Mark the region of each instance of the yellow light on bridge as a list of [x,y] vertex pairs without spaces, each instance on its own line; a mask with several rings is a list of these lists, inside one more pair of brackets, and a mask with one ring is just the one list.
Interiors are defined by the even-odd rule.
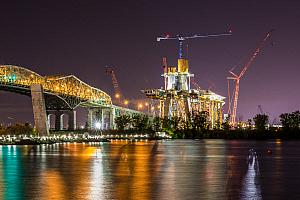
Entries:
[[140,109],[144,108],[143,107],[143,104],[139,104],[138,107]]
[[128,105],[129,103],[129,101],[128,100],[124,100],[124,105]]

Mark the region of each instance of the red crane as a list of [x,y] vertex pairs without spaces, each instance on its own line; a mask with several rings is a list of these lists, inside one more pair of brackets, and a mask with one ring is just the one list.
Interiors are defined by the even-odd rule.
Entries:
[[234,69],[232,69],[228,72],[232,75],[231,77],[227,77],[228,80],[231,79],[235,81],[235,88],[233,101],[233,105],[232,114],[231,111],[231,104],[229,88],[229,83],[228,86],[228,90],[229,108],[228,110],[231,115],[230,122],[233,125],[237,124],[236,123],[236,116],[238,99],[239,91],[239,82],[240,80],[243,76],[258,54],[259,54],[262,48],[264,47],[265,43],[270,36],[271,34],[274,30],[270,30],[272,31],[267,32],[263,39],[250,57],[248,61],[247,61],[239,75],[238,75],[231,71]]
[[121,92],[116,76],[114,71],[113,68],[109,67],[106,66],[106,74],[111,76],[114,89],[114,96],[116,103],[120,105],[124,105],[127,106],[128,104],[128,100],[125,99],[123,102],[124,97]]

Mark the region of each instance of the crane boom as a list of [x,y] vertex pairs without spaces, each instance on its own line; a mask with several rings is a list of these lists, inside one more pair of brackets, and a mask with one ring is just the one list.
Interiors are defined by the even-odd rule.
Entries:
[[[229,73],[233,76],[226,79],[231,79],[235,80],[235,86],[234,97],[232,113],[230,121],[232,125],[235,125],[236,123],[236,117],[238,100],[239,90],[239,84],[240,80],[253,62],[257,56],[261,51],[262,48],[264,47],[265,43],[270,36],[271,34],[274,30],[272,29],[271,31],[267,32],[263,39],[255,50],[251,55],[249,59],[244,66],[242,70],[239,74],[239,75],[236,74],[230,70]],[[229,110],[231,110],[230,108]]]
[[157,40],[158,42],[162,40],[177,40],[179,43],[179,59],[182,59],[184,57],[183,54],[183,41],[187,40],[188,39],[201,38],[214,37],[223,36],[227,36],[232,35],[232,31],[228,31],[228,32],[219,33],[205,34],[201,34],[187,35],[183,35],[179,34],[174,37],[171,37],[168,35],[164,37],[157,37]]
[[239,76],[240,79],[245,73],[256,57],[260,52],[263,47],[264,47],[265,43],[270,36],[270,34],[274,31],[272,28],[272,30],[268,32],[260,43],[258,47],[256,48],[254,52],[251,56],[247,63],[245,65]]
[[114,89],[114,94],[115,92],[114,96],[116,100],[119,104],[123,104],[122,103],[121,99],[123,98],[118,82],[114,71],[111,67],[107,67],[106,65],[106,74],[111,76]]

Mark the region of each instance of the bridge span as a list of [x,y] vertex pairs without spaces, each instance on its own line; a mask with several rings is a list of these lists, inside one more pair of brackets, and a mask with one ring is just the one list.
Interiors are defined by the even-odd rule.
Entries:
[[[76,129],[76,113],[75,108],[80,107],[85,107],[88,111],[88,118],[87,120],[89,129],[115,129],[114,118],[124,113],[131,114],[141,112],[113,105],[111,98],[107,93],[97,88],[93,87],[82,81],[74,75],[64,76],[42,76],[28,69],[22,67],[11,65],[0,65],[0,90],[17,93],[31,97],[32,102],[35,126],[36,130],[39,135],[49,135],[50,120],[55,116],[55,130],[62,130],[63,126],[63,115],[68,115],[68,129],[72,130]],[[94,127],[96,123],[98,127]]]

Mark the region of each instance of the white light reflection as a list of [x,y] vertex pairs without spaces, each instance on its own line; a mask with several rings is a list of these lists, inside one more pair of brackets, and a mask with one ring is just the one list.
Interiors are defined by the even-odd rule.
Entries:
[[241,199],[245,199],[260,200],[262,199],[261,192],[260,184],[258,179],[259,173],[259,165],[257,157],[257,155],[254,149],[250,149],[249,151],[248,162],[248,169],[244,179],[241,197]]
[[103,176],[104,176],[103,171],[103,166],[102,157],[103,155],[100,148],[99,150],[97,147],[95,154],[94,155],[92,166],[92,171],[90,183],[90,188],[89,199],[93,200],[94,199],[105,199],[104,188],[103,190],[104,185],[104,181]]

